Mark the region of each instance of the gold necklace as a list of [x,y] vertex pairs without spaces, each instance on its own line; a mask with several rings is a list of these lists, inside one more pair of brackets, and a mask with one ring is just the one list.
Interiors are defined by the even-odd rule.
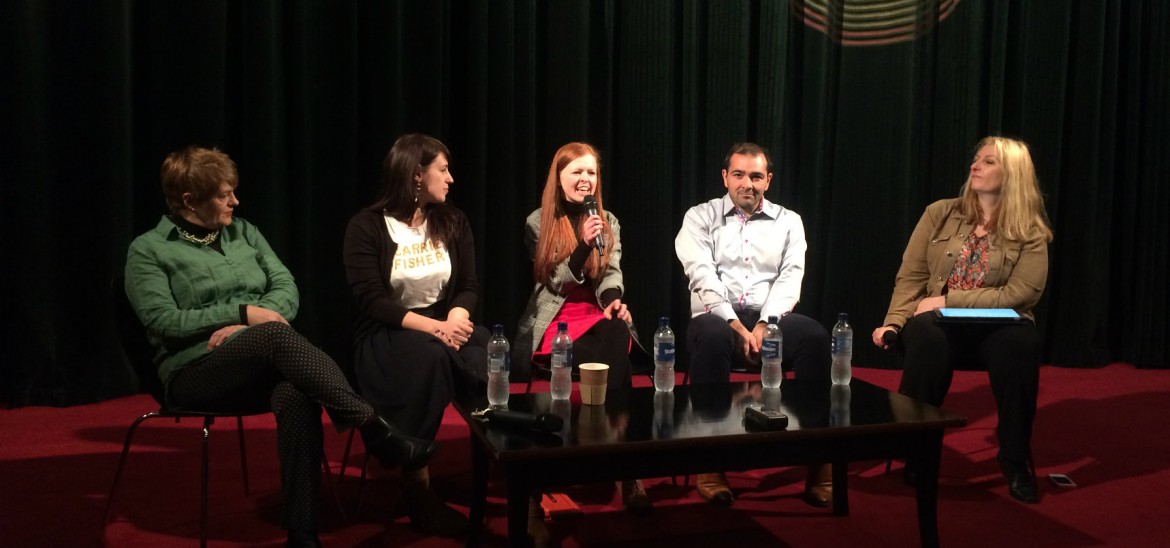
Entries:
[[193,243],[205,246],[209,245],[216,241],[220,231],[218,228],[201,238],[197,237],[180,227],[176,226],[177,231],[182,238]]

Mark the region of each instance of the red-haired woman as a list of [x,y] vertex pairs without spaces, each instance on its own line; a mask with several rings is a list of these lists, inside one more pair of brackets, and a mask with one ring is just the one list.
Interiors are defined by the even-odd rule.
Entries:
[[[603,207],[599,154],[590,144],[574,142],[562,146],[556,153],[550,166],[540,207],[528,216],[525,229],[525,242],[534,261],[535,287],[519,324],[513,349],[513,363],[546,365],[550,362],[551,342],[558,322],[567,322],[573,341],[573,364],[596,362],[609,364],[608,388],[610,392],[627,390],[630,385],[630,351],[639,344],[633,332],[630,312],[622,300],[624,288],[621,266],[622,245],[618,219]],[[624,481],[621,486],[626,509],[636,512],[649,510],[650,502],[638,481]],[[584,204],[586,197],[596,198],[598,215],[589,215]]]

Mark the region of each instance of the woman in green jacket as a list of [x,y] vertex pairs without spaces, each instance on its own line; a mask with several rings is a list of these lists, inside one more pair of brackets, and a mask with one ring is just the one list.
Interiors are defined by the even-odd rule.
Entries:
[[289,326],[297,311],[300,299],[293,278],[255,226],[234,216],[238,178],[235,163],[219,150],[191,147],[169,154],[161,169],[162,187],[170,213],[162,217],[157,226],[134,240],[129,249],[125,271],[125,290],[155,349],[159,375],[165,387],[167,405],[176,410],[217,411],[270,405],[276,419],[283,497],[282,524],[288,531],[288,546],[321,546],[317,536],[317,508],[323,437],[320,415],[323,407],[339,431],[358,427],[369,451],[387,465],[421,466],[438,450],[435,442],[407,436],[377,415],[372,407],[354,392],[334,361]]

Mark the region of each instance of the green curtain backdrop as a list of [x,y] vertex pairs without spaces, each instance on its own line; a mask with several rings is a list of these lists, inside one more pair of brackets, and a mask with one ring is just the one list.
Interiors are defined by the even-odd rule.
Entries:
[[1167,250],[1170,246],[1170,111],[1170,4],[1159,0],[1046,1],[976,0],[827,0],[753,1],[636,0],[330,2],[326,1],[133,1],[83,2],[13,0],[0,4],[3,176],[0,193],[6,259],[3,270],[5,359],[0,367],[0,402],[10,405],[82,403],[132,393],[136,384],[118,347],[110,314],[110,279],[121,270],[130,239],[151,227],[164,211],[157,173],[164,154],[188,144],[217,145],[238,161],[240,215],[259,225],[297,278],[304,302],[295,325],[339,359],[346,359],[345,329],[352,311],[340,264],[340,240],[349,215],[373,199],[380,160],[398,134],[419,131],[435,135],[450,145],[455,182],[450,200],[469,214],[475,231],[482,288],[477,320],[513,328],[531,288],[530,265],[522,244],[522,220],[537,204],[551,155],[565,141],[587,140],[601,149],[606,204],[622,221],[628,301],[646,339],[655,316],[669,315],[678,333],[688,322],[686,282],[673,252],[673,239],[687,207],[724,193],[718,170],[732,142],[754,140],[773,150],[776,177],[768,197],[802,214],[810,240],[800,311],[830,325],[839,311],[850,312],[857,336],[856,364],[889,367],[897,361],[864,343],[882,318],[905,241],[926,203],[958,193],[976,140],[988,134],[1015,136],[1030,143],[1055,229],[1049,285],[1039,313],[1048,364],[1091,367],[1119,360],[1150,368],[1168,366]]

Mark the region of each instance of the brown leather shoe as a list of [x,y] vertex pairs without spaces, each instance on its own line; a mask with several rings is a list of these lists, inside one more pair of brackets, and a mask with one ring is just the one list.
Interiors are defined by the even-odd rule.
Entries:
[[832,465],[828,463],[809,465],[804,492],[802,497],[805,502],[816,507],[827,507],[831,505],[833,500]]
[[696,488],[700,496],[711,503],[718,506],[731,506],[734,501],[734,496],[728,484],[724,473],[713,473],[697,474],[696,479]]
[[643,516],[648,515],[652,511],[653,505],[651,500],[646,493],[640,480],[621,480],[618,486],[622,495],[623,505],[626,511],[634,515]]

